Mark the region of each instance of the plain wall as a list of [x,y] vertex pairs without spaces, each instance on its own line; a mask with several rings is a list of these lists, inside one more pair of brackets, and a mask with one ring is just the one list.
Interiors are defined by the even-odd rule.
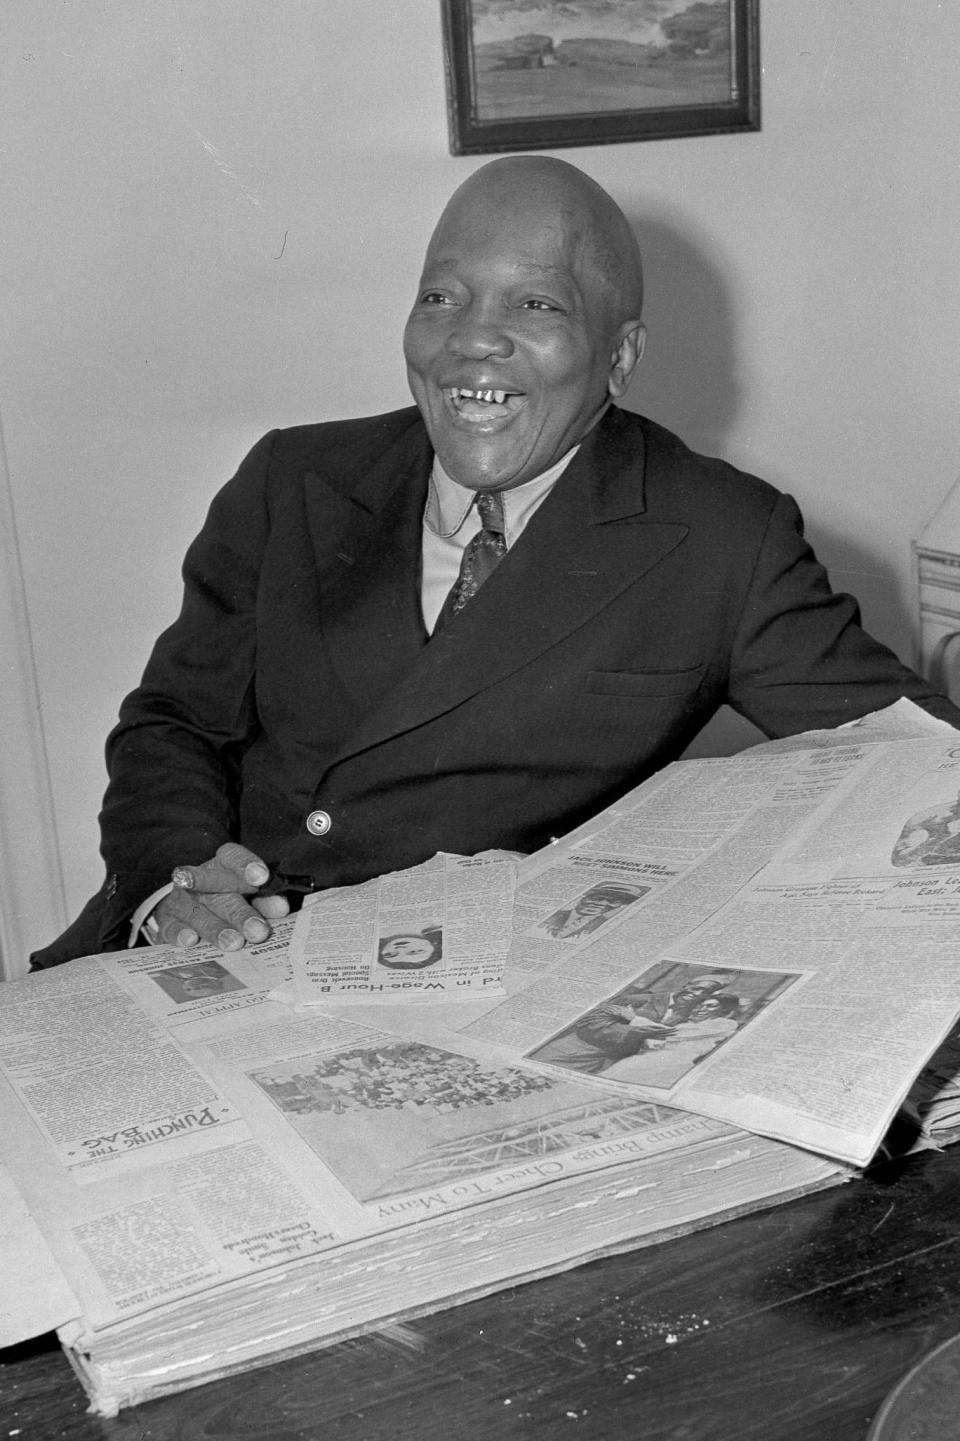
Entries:
[[[180,559],[212,496],[251,443],[270,426],[386,410],[408,401],[398,340],[431,224],[451,189],[484,159],[448,155],[439,6],[427,0],[6,0],[0,80],[4,291],[0,399],[68,903],[72,912],[100,881],[95,820],[103,784],[102,743],[123,694],[136,683],[153,637],[178,609]],[[798,498],[835,583],[860,595],[869,627],[908,658],[913,650],[910,544],[960,469],[960,298],[957,280],[960,9],[952,0],[766,0],[762,8],[763,132],[559,151],[607,186],[636,224],[647,253],[649,348],[629,403],[680,432],[690,443],[765,476]]]

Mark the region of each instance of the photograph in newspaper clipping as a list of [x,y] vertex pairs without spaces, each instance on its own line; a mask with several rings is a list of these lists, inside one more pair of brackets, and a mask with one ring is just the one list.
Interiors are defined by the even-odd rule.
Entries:
[[463,857],[440,854],[421,865],[352,887],[336,888],[308,897],[296,920],[290,949],[297,1002],[324,1006],[332,1002],[368,1002],[373,999],[417,1001],[475,1000],[484,994],[503,995],[502,976],[510,945],[516,869],[514,861],[492,856]]

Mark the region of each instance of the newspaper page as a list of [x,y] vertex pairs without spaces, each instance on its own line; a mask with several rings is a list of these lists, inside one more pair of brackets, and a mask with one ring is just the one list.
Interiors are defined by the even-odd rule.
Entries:
[[937,1050],[917,1079],[907,1097],[904,1108],[918,1126],[925,1144],[937,1148],[960,1137],[960,1027],[956,1027]]
[[[916,1077],[960,1015],[960,743],[952,737],[834,745],[799,751],[758,750],[723,761],[686,762],[658,775],[590,825],[520,865],[513,948],[507,972],[509,999],[466,1027],[467,1033],[512,1048],[533,1062],[584,1075],[861,1165],[869,1162]],[[616,905],[612,889],[591,902],[590,889],[621,884],[638,892]],[[572,939],[578,916],[587,935]]]
[[31,1214],[7,1167],[0,1162],[0,1256],[2,1260],[3,1288],[0,1298],[0,1348],[5,1348],[37,1335],[52,1331],[78,1314],[80,1305],[48,1248],[36,1220]]
[[[190,1336],[200,1303],[215,1311],[230,1288],[269,1281],[285,1268],[328,1260],[340,1285],[339,1254],[375,1240],[377,1257],[352,1271],[358,1314],[385,1316],[421,1292],[436,1305],[469,1281],[480,1287],[564,1258],[567,1265],[583,1255],[583,1227],[556,1222],[548,1250],[541,1249],[536,1215],[562,1211],[546,1192],[560,1186],[569,1206],[586,1195],[596,1236],[615,1244],[836,1179],[844,1173],[823,1160],[784,1150],[718,1121],[599,1088],[592,1078],[508,1060],[469,1037],[415,1039],[408,1006],[405,1035],[389,1029],[390,1007],[382,1006],[380,1026],[334,1011],[298,1011],[271,998],[259,982],[257,948],[192,959],[167,946],[87,959],[6,984],[0,1026],[0,1147],[81,1311],[71,1334],[81,1352],[113,1326],[123,1334],[163,1313],[165,1353],[173,1354],[173,1309],[189,1297]],[[424,1241],[397,1238],[432,1220],[453,1225],[445,1265],[424,1256]],[[385,1293],[380,1269],[395,1246],[406,1247],[394,1297]],[[489,1221],[459,1230],[455,1217],[475,1208],[493,1208]],[[611,1211],[593,1211],[611,1173],[628,1178],[608,1187]],[[281,1334],[294,1304],[288,1293],[273,1322]],[[344,1327],[334,1293],[325,1325]]]
[[377,939],[384,917],[409,912],[390,934],[419,934],[439,913],[428,902],[461,882],[485,926],[496,886],[508,886],[506,1000],[475,991],[470,1023],[456,1031],[441,1007],[368,992],[365,1009],[295,1005],[290,943],[297,921],[280,922],[269,941],[234,953],[156,947],[88,959],[5,984],[0,1019],[0,1151],[63,1280],[32,1313],[21,1267],[9,1296],[8,1335],[62,1309],[78,1367],[109,1364],[107,1381],[88,1382],[100,1411],[323,1338],[354,1334],[389,1316],[446,1302],[845,1178],[849,1169],[813,1152],[866,1160],[926,1059],[937,1050],[923,1105],[955,1108],[958,1056],[947,1035],[960,1007],[955,941],[960,900],[960,746],[937,738],[905,743],[851,735],[848,742],[672,766],[592,822],[503,875],[444,858],[371,912]]
[[510,947],[516,870],[515,861],[491,854],[468,857],[439,854],[429,862],[355,886],[332,889],[308,897],[297,918],[290,945],[295,997],[301,1004],[328,1004],[332,1001],[368,1002],[376,998],[396,1000],[475,1000],[478,994],[503,995],[502,975]]

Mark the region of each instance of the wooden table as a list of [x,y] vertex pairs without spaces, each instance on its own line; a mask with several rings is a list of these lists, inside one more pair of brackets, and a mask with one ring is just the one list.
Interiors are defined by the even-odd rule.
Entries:
[[856,1183],[661,1245],[612,1258],[408,1324],[397,1338],[374,1335],[125,1411],[112,1422],[86,1415],[86,1398],[52,1337],[0,1354],[0,1441],[341,1441],[556,1441],[668,1441],[863,1441],[885,1394],[924,1354],[960,1329],[960,1146],[880,1167]]

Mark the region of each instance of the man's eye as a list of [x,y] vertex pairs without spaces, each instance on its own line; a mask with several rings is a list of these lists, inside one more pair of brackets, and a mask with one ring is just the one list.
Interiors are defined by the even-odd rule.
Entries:
[[522,302],[522,308],[548,312],[553,311],[559,311],[560,307],[556,304],[541,297],[532,297]]
[[432,305],[444,305],[452,303],[448,296],[441,292],[433,291],[429,291],[422,294],[420,301],[421,304]]

